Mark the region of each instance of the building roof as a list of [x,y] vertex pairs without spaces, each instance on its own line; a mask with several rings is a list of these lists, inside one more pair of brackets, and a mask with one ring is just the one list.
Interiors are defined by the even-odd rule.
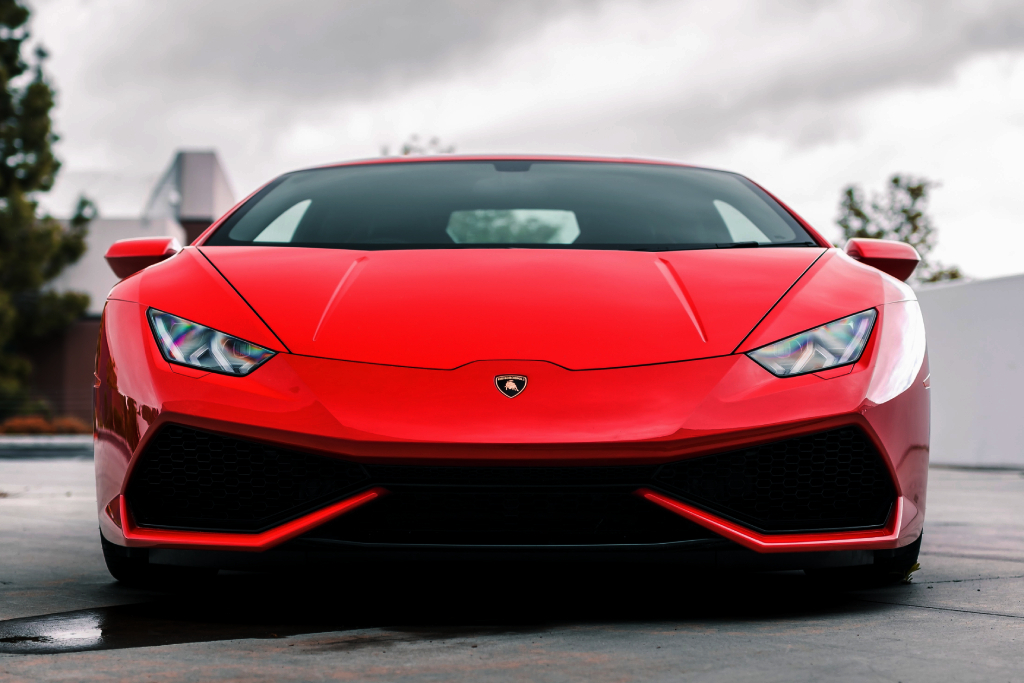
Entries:
[[169,167],[153,189],[142,215],[148,220],[169,218],[179,221],[204,221],[211,222],[231,208],[235,202],[234,195],[215,151],[179,151]]

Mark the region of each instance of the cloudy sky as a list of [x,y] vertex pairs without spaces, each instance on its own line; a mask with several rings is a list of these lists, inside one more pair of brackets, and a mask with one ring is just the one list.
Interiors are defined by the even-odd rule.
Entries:
[[394,148],[414,133],[439,137],[462,152],[573,153],[658,157],[739,171],[761,182],[830,237],[841,187],[850,182],[879,187],[893,171],[922,175],[941,182],[931,207],[941,234],[937,256],[980,278],[1024,272],[1024,2],[1008,0],[787,0],[649,0],[278,0],[34,0],[33,35],[50,50],[49,71],[60,96],[56,116],[65,168],[48,208],[65,215],[82,188],[94,194],[107,217],[136,215],[149,188],[178,147],[218,149],[239,198],[279,172],[326,162],[377,155],[385,143]]

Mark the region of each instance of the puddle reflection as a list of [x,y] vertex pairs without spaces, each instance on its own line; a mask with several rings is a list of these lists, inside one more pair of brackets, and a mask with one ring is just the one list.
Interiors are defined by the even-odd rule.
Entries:
[[10,653],[29,652],[54,652],[89,650],[100,648],[103,640],[103,630],[101,626],[102,615],[94,611],[82,611],[41,617],[37,618],[0,622],[0,652]]

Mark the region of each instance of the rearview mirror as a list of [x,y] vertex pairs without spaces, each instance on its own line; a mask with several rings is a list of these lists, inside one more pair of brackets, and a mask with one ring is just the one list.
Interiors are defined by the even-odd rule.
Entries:
[[149,266],[160,262],[172,256],[183,248],[175,237],[147,237],[120,240],[111,245],[105,255],[105,259],[115,274],[120,278],[125,278]]
[[872,266],[902,281],[907,280],[920,262],[920,257],[914,246],[901,242],[888,240],[861,238],[849,239],[845,249],[846,254],[852,258],[867,265]]

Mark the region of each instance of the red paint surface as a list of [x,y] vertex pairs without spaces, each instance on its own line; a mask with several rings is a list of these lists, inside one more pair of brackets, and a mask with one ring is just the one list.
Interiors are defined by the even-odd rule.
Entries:
[[153,237],[151,238],[138,238],[119,240],[109,247],[104,257],[110,267],[119,278],[126,278],[142,269],[165,260],[180,251],[182,247],[175,237]]
[[204,247],[200,248],[294,354],[413,367],[449,369],[484,359],[520,359],[548,361],[572,369],[608,368],[729,355],[768,310],[823,252],[813,248],[706,250],[664,253],[581,250],[500,249],[363,251],[282,247]]
[[286,350],[274,334],[238,294],[232,286],[198,250],[188,246],[174,257],[140,272],[116,285],[108,295],[109,300],[140,302],[157,309],[218,330],[276,351]]
[[757,328],[736,350],[746,352],[855,313],[884,304],[907,300],[915,300],[916,296],[907,285],[869,266],[856,262],[841,251],[833,249],[827,251],[787,293],[785,297],[774,307]]
[[[617,464],[666,462],[853,424],[864,429],[886,459],[903,503],[898,526],[866,536],[791,535],[762,538],[743,528],[717,530],[759,551],[897,547],[916,540],[923,525],[929,437],[926,357],[909,388],[881,405],[872,400],[905,353],[898,332],[914,295],[903,283],[831,249],[747,249],[661,253],[522,250],[454,250],[362,252],[329,249],[193,247],[116,285],[105,309],[97,361],[95,435],[98,502],[121,496],[135,461],[160,424],[172,422],[358,461],[431,464]],[[777,379],[741,353],[870,307],[879,310],[878,322],[861,360],[845,372]],[[161,358],[144,315],[152,306],[280,352],[250,376],[234,377],[173,368]],[[114,543],[179,543],[151,530],[120,530],[98,503],[102,533]],[[499,374],[527,375],[530,389],[511,402],[494,388],[493,378]],[[186,540],[194,548],[238,548],[233,541],[197,534]]]
[[904,281],[913,273],[920,261],[920,256],[915,248],[908,244],[891,240],[854,238],[849,240],[845,247],[845,252],[853,259],[878,269],[890,275],[899,280]]
[[[539,361],[480,361],[451,371],[402,368],[279,354],[249,377],[230,377],[212,374],[194,378],[177,373],[160,357],[144,320],[144,305],[113,301],[106,308],[97,393],[96,460],[99,500],[108,500],[124,491],[131,465],[160,423],[173,422],[365,462],[535,464],[612,464],[664,462],[851,424],[860,425],[876,442],[894,474],[899,493],[916,504],[914,514],[905,516],[899,544],[915,539],[923,520],[928,444],[927,364],[909,390],[878,407],[868,400],[878,354],[874,335],[862,359],[849,374],[827,380],[811,375],[779,380],[742,355],[673,364],[577,372]],[[492,387],[494,375],[507,373],[528,375],[531,389],[511,402]],[[102,529],[109,539],[124,543],[119,530],[101,514]],[[886,325],[887,307],[882,307],[878,325]]]

